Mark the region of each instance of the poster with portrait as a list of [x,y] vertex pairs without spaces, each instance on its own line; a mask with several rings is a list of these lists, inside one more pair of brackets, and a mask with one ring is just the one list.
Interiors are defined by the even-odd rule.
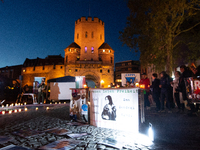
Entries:
[[45,132],[50,133],[57,135],[64,135],[70,133],[71,133],[73,132],[68,129],[60,128],[51,128],[53,129],[49,129],[45,130]]
[[123,131],[133,132],[138,133],[139,124],[138,101],[138,88],[121,88],[113,89],[109,88],[107,89],[90,89],[90,124],[99,127],[115,129]]
[[27,148],[15,145],[12,144],[5,147],[1,148],[0,149],[1,150],[32,150],[29,148]]
[[88,98],[88,88],[71,88],[72,93],[72,97],[70,101],[70,115],[75,117],[75,115],[77,119],[84,122],[88,122],[88,104],[87,106]]
[[72,139],[62,139],[54,142],[41,147],[38,149],[48,150],[52,149],[65,150],[69,150],[75,147],[77,146],[75,145],[78,145],[81,141],[76,140]]
[[121,74],[122,86],[126,86],[126,83],[127,81],[131,83],[130,84],[134,86],[136,82],[137,84],[140,80],[140,73],[123,73]]

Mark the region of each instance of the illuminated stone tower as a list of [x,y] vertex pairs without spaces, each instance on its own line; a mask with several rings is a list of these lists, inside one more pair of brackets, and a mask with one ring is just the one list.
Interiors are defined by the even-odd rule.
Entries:
[[95,17],[93,21],[91,17],[88,17],[87,21],[86,19],[85,17],[82,17],[76,21],[75,24],[74,42],[78,44],[79,45],[81,49],[80,54],[80,60],[93,60],[97,61],[98,59],[98,48],[103,44],[105,40],[104,33],[104,22],[103,22],[99,19]]
[[92,82],[97,83],[102,87],[108,87],[109,84],[114,82],[114,51],[106,42],[105,44],[104,23],[100,19],[95,17],[93,20],[92,17],[85,18],[87,17],[81,17],[81,18],[76,21],[75,20],[74,42],[71,43],[65,50],[65,67],[66,65],[65,74],[66,76],[70,75],[71,76],[85,76],[87,81],[94,81]]

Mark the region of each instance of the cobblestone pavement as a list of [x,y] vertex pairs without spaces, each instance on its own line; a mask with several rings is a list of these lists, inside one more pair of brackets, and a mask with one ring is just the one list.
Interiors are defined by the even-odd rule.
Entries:
[[[122,133],[118,131],[103,128],[99,128],[89,125],[75,126],[68,124],[70,122],[69,113],[69,104],[59,104],[55,105],[49,105],[49,109],[46,110],[47,105],[30,106],[26,106],[29,110],[10,114],[0,115],[0,136],[7,136],[12,138],[11,140],[0,144],[0,148],[7,146],[12,144],[29,148],[36,149],[40,147],[61,139],[69,139],[68,135],[57,135],[43,131],[56,127],[70,130],[74,133],[84,132],[89,134],[83,137],[75,138],[77,140],[81,140],[81,142],[73,149],[78,150],[93,150],[97,149],[102,150],[109,150],[118,149],[99,143],[107,138],[114,138]],[[199,116],[192,117],[187,115],[187,112],[183,113],[177,113],[175,108],[171,114],[166,112],[160,113],[154,111],[154,106],[149,110],[145,110],[146,118],[146,122],[140,125],[140,132],[144,133],[146,134],[149,121],[153,126],[155,133],[155,140],[153,145],[149,146],[138,143],[133,139],[132,140],[131,147],[127,148],[126,146],[120,149],[136,149],[145,150],[149,149],[164,150],[170,149],[169,150],[183,149],[181,150],[199,149],[200,125],[200,121]],[[20,130],[32,130],[40,132],[41,131],[42,133],[38,135],[26,137],[21,137],[13,133]],[[36,111],[35,107],[38,107],[38,110]]]

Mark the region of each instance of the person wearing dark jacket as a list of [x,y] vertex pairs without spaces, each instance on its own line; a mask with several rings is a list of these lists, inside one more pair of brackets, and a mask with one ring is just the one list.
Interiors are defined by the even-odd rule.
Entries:
[[192,71],[184,65],[183,65],[181,66],[180,67],[181,75],[179,79],[178,90],[178,91],[182,93],[181,94],[182,98],[181,96],[180,101],[182,102],[181,104],[181,108],[183,112],[185,108],[185,104],[181,101],[186,101],[186,103],[188,99],[187,96],[186,92],[185,79],[189,77],[192,77]]
[[152,87],[152,92],[153,100],[155,101],[156,105],[156,111],[159,111],[160,109],[160,89],[159,84],[160,86],[160,81],[161,80],[157,79],[157,74],[155,73],[153,73],[152,76],[153,81],[152,82],[151,89]]
[[168,112],[171,113],[171,103],[169,98],[170,98],[169,92],[171,87],[169,86],[171,86],[170,83],[171,81],[169,77],[166,73],[165,71],[162,71],[160,75],[161,76],[160,83],[159,87],[161,88],[161,111],[164,111],[164,106],[165,100],[166,98],[166,103],[169,110]]

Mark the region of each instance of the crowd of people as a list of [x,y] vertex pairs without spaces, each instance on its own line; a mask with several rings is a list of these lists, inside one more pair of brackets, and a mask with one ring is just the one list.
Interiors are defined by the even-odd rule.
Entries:
[[141,79],[139,83],[140,85],[143,84],[144,86],[144,106],[146,109],[150,109],[150,106],[152,102],[151,99],[152,98],[156,105],[156,111],[160,112],[164,112],[167,111],[168,113],[172,113],[172,109],[176,107],[178,108],[178,112],[184,112],[187,107],[188,111],[189,109],[191,114],[196,112],[199,108],[198,104],[196,105],[195,105],[189,101],[186,91],[185,79],[191,77],[196,78],[200,76],[200,66],[196,68],[194,67],[186,67],[185,65],[181,65],[183,66],[180,66],[180,72],[178,71],[175,72],[175,78],[173,79],[164,71],[163,71],[158,75],[157,73],[153,73],[152,76],[152,83],[150,86],[150,81],[145,73],[142,74]]

